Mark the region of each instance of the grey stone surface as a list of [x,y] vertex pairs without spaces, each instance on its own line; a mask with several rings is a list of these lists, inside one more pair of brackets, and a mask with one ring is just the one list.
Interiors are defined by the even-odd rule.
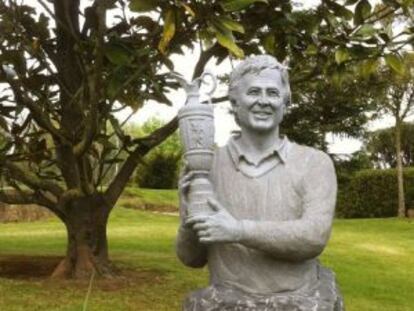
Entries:
[[321,267],[318,280],[313,289],[308,292],[302,292],[298,291],[294,292],[267,294],[255,294],[244,292],[233,287],[225,287],[221,285],[214,285],[191,293],[184,302],[183,310],[188,311],[265,311],[273,310],[282,311],[343,311],[343,303],[332,272]]
[[[208,177],[212,188],[201,192],[197,176],[190,164],[180,182],[180,207],[181,223],[177,238],[177,255],[184,264],[191,267],[201,267],[208,265],[210,276],[210,287],[190,294],[185,303],[184,310],[319,310],[335,311],[343,310],[343,305],[332,273],[319,265],[317,258],[326,246],[330,235],[335,205],[337,188],[334,167],[328,155],[316,149],[296,144],[279,135],[279,125],[290,102],[290,91],[287,69],[270,56],[259,56],[245,60],[233,72],[230,79],[229,96],[241,132],[230,139],[227,145],[214,151],[214,157]],[[194,214],[193,192],[199,193],[197,204],[202,201],[209,208],[200,209]]]

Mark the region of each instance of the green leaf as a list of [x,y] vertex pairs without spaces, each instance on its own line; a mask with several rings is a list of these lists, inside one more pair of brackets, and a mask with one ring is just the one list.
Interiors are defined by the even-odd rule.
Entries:
[[385,55],[385,60],[388,66],[397,73],[397,74],[402,75],[404,74],[405,70],[403,62],[401,58],[398,54],[389,54]]
[[348,50],[345,48],[339,48],[335,53],[335,60],[338,65],[341,64],[349,59],[350,57]]
[[363,24],[365,19],[370,15],[372,7],[368,0],[360,0],[360,2],[356,5],[355,9],[354,20],[354,24],[357,25]]
[[336,16],[343,17],[347,20],[351,20],[353,16],[353,13],[349,10],[343,6],[339,4],[334,1],[329,0],[325,0],[326,5],[334,12]]
[[266,52],[270,54],[274,54],[275,50],[276,39],[274,34],[271,33],[271,34],[266,35],[263,40],[263,46]]
[[346,6],[350,6],[355,4],[355,3],[359,1],[360,0],[347,0],[344,5]]
[[305,51],[305,54],[308,55],[317,55],[318,51],[318,49],[315,44],[310,44]]
[[130,4],[129,5],[130,10],[134,12],[146,12],[154,10],[158,5],[159,4],[157,0],[131,0]]
[[125,65],[130,63],[132,59],[132,56],[129,50],[125,47],[119,44],[115,43],[111,44],[108,44],[105,48],[105,55],[113,64],[120,65]]
[[9,129],[8,124],[6,120],[6,119],[1,116],[0,117],[0,127],[7,132],[9,132]]
[[378,66],[378,61],[374,59],[369,59],[362,63],[362,64],[360,67],[360,72],[363,77],[368,77],[376,71]]
[[162,37],[159,43],[158,48],[161,52],[161,53],[165,54],[166,50],[167,47],[173,37],[174,37],[176,29],[175,18],[175,10],[171,8],[166,12],[164,20],[164,24]]
[[359,28],[355,34],[356,36],[369,37],[370,37],[376,33],[376,30],[372,24],[364,24]]
[[226,29],[219,28],[212,25],[215,32],[215,35],[217,40],[219,44],[226,48],[233,54],[238,58],[244,58],[244,53],[243,51],[235,42],[234,36],[233,36],[231,31]]
[[241,33],[245,33],[244,27],[239,23],[235,21],[230,17],[226,16],[220,16],[216,17],[213,17],[211,21],[214,25],[220,28],[223,28],[227,29],[231,31],[235,31]]
[[238,11],[246,8],[252,4],[256,2],[260,2],[268,4],[268,0],[223,0],[219,2],[219,3],[225,11],[229,12]]
[[187,12],[193,17],[197,16],[196,15],[193,9],[187,4],[181,1],[179,2],[180,4],[185,10]]

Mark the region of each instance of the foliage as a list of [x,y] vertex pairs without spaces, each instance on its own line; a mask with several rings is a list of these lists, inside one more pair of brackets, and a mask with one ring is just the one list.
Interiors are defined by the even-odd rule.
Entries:
[[[179,263],[174,253],[174,240],[178,224],[178,217],[162,215],[117,207],[112,214],[109,228],[113,261],[127,273],[126,280],[95,279],[90,298],[89,309],[104,311],[117,310],[121,311],[136,310],[156,311],[163,310],[180,310],[182,301],[187,293],[196,288],[203,288],[208,282],[206,269],[198,270],[190,269]],[[412,309],[412,295],[414,288],[414,263],[414,247],[412,240],[414,228],[410,221],[394,219],[335,220],[331,239],[321,258],[322,264],[335,270],[348,311],[408,311]],[[27,310],[29,305],[32,309],[47,310],[80,310],[88,287],[88,282],[72,281],[51,281],[47,278],[26,279],[25,278],[0,278],[0,291],[2,295],[0,302],[0,309],[10,311]],[[28,259],[32,258],[32,263],[25,268],[40,267],[35,272],[42,272],[41,263],[48,263],[61,254],[65,247],[66,239],[64,226],[55,219],[41,222],[0,225],[0,265],[5,268],[0,273],[4,273],[11,267],[3,265],[7,255]]]
[[348,187],[352,179],[353,174],[361,170],[374,168],[368,155],[364,150],[360,150],[355,152],[348,157],[334,156],[334,160],[335,168],[337,176],[339,190],[340,189]]
[[[138,167],[132,179],[138,186],[143,188],[166,189],[172,189],[177,187],[177,183],[182,154],[182,148],[178,132],[175,132],[161,144],[152,150],[146,157]],[[156,118],[152,118],[144,123],[141,127],[130,127],[128,130],[131,134],[135,132],[142,136],[147,135],[156,129],[161,127],[165,124],[160,120]]]
[[[351,218],[396,217],[397,215],[398,199],[396,182],[397,178],[397,174],[395,169],[380,170],[376,169],[370,170],[363,170],[355,173],[351,178],[349,185],[340,189],[338,196],[337,209],[337,213],[338,217]],[[406,191],[405,195],[406,201],[409,207],[414,207],[414,168],[408,168],[404,170],[404,180]]]
[[[366,148],[369,153],[372,160],[377,168],[396,168],[395,135],[395,127],[390,127],[388,128],[382,129],[369,133],[365,143]],[[406,122],[401,125],[401,140],[402,160],[403,166],[414,166],[414,124],[412,123]]]
[[345,79],[340,86],[336,85],[334,81],[328,79],[314,80],[307,83],[299,84],[293,89],[293,104],[288,108],[288,112],[283,121],[282,130],[292,139],[297,142],[327,150],[326,137],[328,133],[357,138],[361,137],[365,131],[364,127],[369,120],[369,112],[375,111],[377,106],[377,88],[373,86],[374,79],[362,77],[359,73],[354,71],[347,74],[352,75],[352,79]]

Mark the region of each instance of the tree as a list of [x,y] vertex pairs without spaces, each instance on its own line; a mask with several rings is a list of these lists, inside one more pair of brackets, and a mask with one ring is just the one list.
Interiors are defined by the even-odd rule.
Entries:
[[394,126],[394,143],[396,163],[398,187],[398,217],[406,217],[406,212],[404,192],[403,169],[402,136],[402,130],[403,124],[407,117],[408,117],[414,113],[414,82],[413,78],[414,70],[414,54],[408,53],[404,55],[403,65],[399,72],[395,73],[385,69],[380,74],[380,82],[382,85],[384,91],[378,103],[380,112],[390,115],[394,118],[395,125]]
[[[396,143],[395,140],[395,127],[388,127],[390,128],[380,129],[368,134],[365,143],[366,148],[370,155],[372,162],[379,168],[395,168],[397,165],[397,154],[395,150]],[[401,125],[401,150],[402,166],[414,166],[414,124],[409,122],[403,122]]]
[[[54,212],[65,225],[68,235],[67,255],[54,272],[54,276],[87,276],[94,270],[103,275],[111,275],[112,269],[109,261],[106,230],[109,215],[138,164],[149,151],[160,143],[177,128],[177,118],[144,137],[132,137],[123,130],[124,122],[118,121],[113,114],[129,106],[136,111],[149,99],[169,105],[168,91],[179,86],[167,73],[173,66],[171,56],[200,43],[201,52],[194,69],[194,77],[199,76],[208,62],[213,58],[220,62],[230,56],[238,58],[254,53],[266,51],[282,60],[289,54],[292,80],[295,85],[324,77],[339,81],[346,65],[369,58],[363,69],[369,72],[373,60],[388,53],[393,61],[389,63],[398,69],[398,64],[395,60],[399,45],[394,45],[394,38],[381,39],[382,30],[373,28],[375,22],[391,15],[409,15],[410,1],[383,0],[390,5],[383,9],[373,10],[366,0],[350,1],[344,6],[330,0],[325,0],[317,8],[306,11],[296,9],[288,0],[251,0],[245,1],[223,0],[164,0],[106,0],[81,3],[81,0],[65,0],[49,2],[37,0],[43,11],[13,0],[0,1],[0,82],[3,88],[0,100],[0,123],[6,134],[6,142],[0,151],[1,174],[11,188],[2,188],[0,200],[7,203],[24,204],[36,203]],[[107,187],[102,187],[108,166],[117,164],[121,167]],[[357,2],[354,12],[345,7]],[[119,147],[111,142],[114,135],[118,138]],[[129,156],[124,159],[118,157],[123,150]],[[407,28],[406,33],[411,34],[413,29]]]

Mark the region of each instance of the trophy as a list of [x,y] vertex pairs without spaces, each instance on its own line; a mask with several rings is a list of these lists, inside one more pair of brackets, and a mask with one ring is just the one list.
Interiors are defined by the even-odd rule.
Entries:
[[207,198],[213,196],[213,189],[208,177],[212,163],[214,154],[214,117],[212,103],[200,103],[200,89],[201,85],[211,79],[213,84],[211,90],[205,93],[210,99],[216,88],[217,84],[215,76],[209,72],[204,72],[200,77],[189,83],[181,76],[175,73],[172,74],[185,89],[187,97],[185,105],[178,112],[180,134],[184,149],[184,159],[187,165],[187,169],[193,173],[193,177],[190,183],[188,195],[188,215],[192,216],[211,213],[212,211],[207,202]]

